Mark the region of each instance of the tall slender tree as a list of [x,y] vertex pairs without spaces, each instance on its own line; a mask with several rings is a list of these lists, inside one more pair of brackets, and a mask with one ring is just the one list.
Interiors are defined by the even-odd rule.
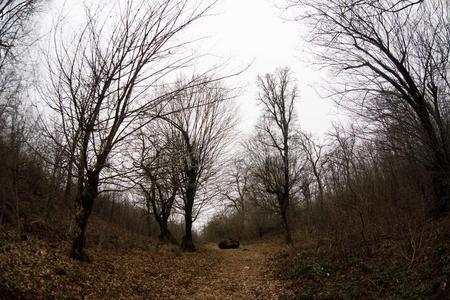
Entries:
[[254,175],[259,183],[270,196],[266,199],[280,216],[285,230],[287,243],[292,243],[292,238],[290,220],[289,216],[292,196],[295,186],[300,178],[298,165],[299,161],[294,147],[294,136],[295,131],[294,124],[295,120],[294,105],[297,98],[297,88],[293,80],[289,69],[285,68],[283,69],[278,69],[272,74],[268,74],[258,77],[258,84],[260,91],[258,98],[259,103],[262,105],[263,113],[260,123],[257,128],[258,133],[254,142],[248,147],[252,155],[255,165],[254,169]]
[[85,260],[85,231],[93,205],[99,193],[99,186],[105,178],[109,163],[108,158],[120,147],[125,145],[130,137],[149,121],[139,122],[149,112],[200,80],[195,78],[181,86],[165,88],[168,92],[161,93],[163,81],[167,82],[171,74],[190,64],[196,58],[181,50],[189,42],[181,42],[180,35],[183,31],[207,12],[211,7],[211,3],[171,0],[158,1],[117,1],[110,3],[102,2],[105,6],[97,9],[85,8],[85,26],[68,46],[63,39],[55,39],[54,60],[49,63],[51,81],[48,104],[59,116],[68,156],[73,164],[75,180],[77,181],[75,226],[72,235],[71,257],[78,260]]

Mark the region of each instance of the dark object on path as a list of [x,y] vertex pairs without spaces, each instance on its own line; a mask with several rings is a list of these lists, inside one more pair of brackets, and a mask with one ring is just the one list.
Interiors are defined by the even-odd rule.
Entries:
[[224,240],[219,243],[218,246],[221,249],[234,249],[239,248],[240,244],[239,241],[230,239],[226,240]]

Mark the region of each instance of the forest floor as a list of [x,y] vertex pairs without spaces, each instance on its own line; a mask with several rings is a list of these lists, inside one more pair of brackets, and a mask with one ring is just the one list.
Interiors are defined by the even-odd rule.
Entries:
[[420,245],[408,252],[411,239],[405,238],[385,239],[371,245],[370,256],[365,254],[366,247],[351,247],[352,253],[342,254],[311,241],[298,239],[296,246],[288,247],[279,240],[267,240],[244,244],[238,249],[219,250],[216,244],[199,244],[196,253],[182,253],[177,246],[161,245],[146,236],[130,234],[93,219],[89,232],[87,250],[92,263],[81,263],[68,258],[69,242],[61,230],[48,226],[44,223],[34,222],[25,227],[26,238],[20,240],[12,227],[10,231],[0,231],[0,299],[297,299],[450,299],[450,218],[429,224]]
[[200,283],[196,297],[200,299],[222,299],[226,298],[233,299],[277,299],[283,289],[283,282],[273,277],[273,273],[268,267],[268,260],[276,253],[280,250],[280,246],[274,243],[266,242],[243,245],[240,249],[234,249],[222,250],[218,249],[216,245],[210,244],[207,247],[210,254],[218,258],[218,263],[214,267],[214,271],[211,276],[205,282]]
[[155,243],[142,247],[136,247],[111,251],[99,246],[88,247],[88,253],[92,259],[92,263],[80,263],[67,258],[68,243],[64,241],[49,241],[30,236],[25,242],[3,236],[0,240],[0,299],[61,299],[213,299],[277,299],[283,292],[283,285],[268,268],[270,257],[281,249],[274,243],[256,243],[242,246],[238,249],[219,250],[214,244],[202,245],[196,253],[181,253],[177,248],[169,246],[159,246]]

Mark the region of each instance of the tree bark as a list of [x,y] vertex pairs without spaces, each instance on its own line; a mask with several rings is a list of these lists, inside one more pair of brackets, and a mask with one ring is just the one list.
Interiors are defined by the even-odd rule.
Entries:
[[85,243],[86,241],[85,232],[90,214],[91,214],[94,202],[98,194],[99,173],[88,172],[86,182],[81,194],[77,197],[76,202],[76,210],[75,221],[72,240],[72,245],[70,255],[71,258],[81,261],[90,261],[89,257],[85,254]]
[[242,206],[240,216],[240,229],[238,233],[238,239],[241,240],[246,236],[246,220],[245,209],[243,205]]
[[287,244],[292,244],[292,238],[290,224],[288,215],[289,211],[288,207],[288,203],[283,203],[281,207],[282,207],[281,214],[282,219],[283,223],[283,226],[285,230],[285,240]]
[[195,197],[197,189],[197,166],[198,164],[195,158],[194,152],[189,142],[188,136],[186,138],[186,143],[188,146],[188,151],[190,160],[190,164],[188,164],[186,173],[188,182],[185,195],[185,221],[185,234],[182,239],[181,246],[182,251],[188,252],[192,252],[196,251],[192,236],[192,224],[193,222],[192,217],[192,213],[194,205]]
[[190,212],[186,212],[185,215],[185,234],[182,239],[181,246],[182,251],[189,252],[195,252],[196,250],[195,246],[193,242],[192,233],[192,213]]
[[432,181],[432,185],[434,193],[434,200],[433,207],[431,213],[433,217],[438,218],[445,215],[449,211],[450,189],[450,177],[449,179],[450,172],[450,168],[441,166],[438,166],[433,168],[431,176]]
[[64,203],[70,203],[70,200],[72,192],[72,187],[73,181],[72,183],[72,178],[71,171],[72,173],[71,163],[70,166],[68,170],[68,176],[67,174],[66,184],[64,192]]
[[0,198],[2,199],[2,203],[0,213],[0,230],[2,230],[3,226],[3,222],[6,209],[6,198],[3,191],[1,189],[0,194]]
[[160,230],[159,240],[164,243],[168,242],[174,245],[178,245],[178,243],[176,239],[171,232],[168,227],[168,224],[167,219],[164,220],[164,219],[159,222]]

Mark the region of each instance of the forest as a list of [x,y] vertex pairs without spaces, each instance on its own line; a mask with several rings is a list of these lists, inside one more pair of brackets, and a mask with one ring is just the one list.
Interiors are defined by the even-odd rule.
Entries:
[[[450,5],[444,0],[272,0],[276,16],[302,29],[301,38],[311,54],[312,64],[329,76],[323,98],[346,115],[342,122],[333,122],[325,134],[316,134],[303,128],[298,106],[304,99],[298,70],[284,64],[253,78],[258,117],[247,133],[241,133],[243,91],[247,88],[239,83],[253,66],[251,61],[240,67],[231,67],[233,57],[225,61],[213,53],[204,53],[196,45],[203,37],[196,32],[217,17],[220,0],[100,0],[83,2],[78,13],[67,1],[66,14],[54,8],[58,0],[0,0],[0,299],[450,299],[450,79]],[[234,249],[220,249],[229,242]]]

